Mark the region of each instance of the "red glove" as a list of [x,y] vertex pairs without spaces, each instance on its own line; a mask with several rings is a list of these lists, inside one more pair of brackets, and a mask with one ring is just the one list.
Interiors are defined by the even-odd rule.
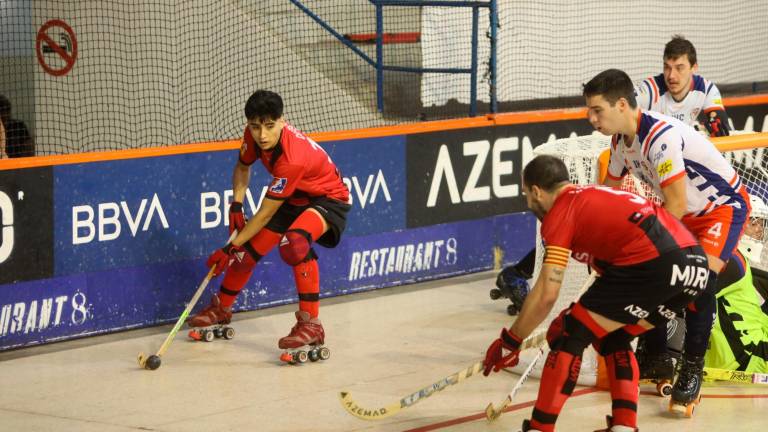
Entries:
[[213,274],[214,276],[218,276],[226,270],[235,258],[233,254],[242,249],[230,243],[224,246],[224,247],[213,252],[208,259],[206,263],[207,267],[210,268],[215,266]]
[[243,204],[234,200],[230,205],[229,212],[229,233],[230,235],[236,230],[241,233],[246,223],[243,210]]
[[[483,375],[488,376],[493,368],[494,373],[504,368],[513,367],[519,363],[520,347],[523,339],[503,327],[500,338],[494,340],[487,350],[485,359],[483,363],[484,368]],[[504,354],[505,349],[508,353]]]

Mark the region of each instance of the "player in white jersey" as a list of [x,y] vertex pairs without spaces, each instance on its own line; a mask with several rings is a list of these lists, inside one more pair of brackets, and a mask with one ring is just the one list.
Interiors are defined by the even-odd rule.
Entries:
[[[720,92],[715,84],[697,74],[698,68],[696,49],[692,43],[680,35],[675,35],[665,46],[663,54],[663,73],[646,79],[635,86],[635,94],[638,106],[645,110],[659,112],[673,117],[702,131],[706,130],[709,136],[729,136],[728,121]],[[666,329],[658,327],[641,336],[642,355],[639,354],[641,379],[668,380],[674,375],[674,365],[672,357],[667,349],[667,336]]]
[[[664,207],[681,220],[698,239],[707,255],[711,278],[716,278],[737,245],[749,213],[749,196],[738,175],[709,140],[684,123],[666,115],[641,109],[637,104],[631,79],[622,70],[610,69],[597,75],[584,86],[589,121],[595,129],[607,135],[613,135],[606,185],[619,188],[624,176],[630,172],[651,186],[664,201]],[[690,405],[698,402],[702,375],[703,361],[716,310],[715,291],[700,295],[688,308],[682,368],[673,388],[670,408],[682,407],[691,411]]]
[[663,73],[643,80],[635,88],[635,96],[639,107],[645,110],[660,112],[697,128],[703,124],[710,136],[729,136],[728,119],[719,90],[715,84],[697,74],[698,68],[696,50],[692,43],[680,35],[676,35],[666,44],[663,56]]

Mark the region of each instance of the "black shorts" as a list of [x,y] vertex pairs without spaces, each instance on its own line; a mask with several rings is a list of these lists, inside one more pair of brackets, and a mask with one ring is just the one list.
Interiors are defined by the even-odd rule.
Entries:
[[294,205],[287,202],[282,204],[275,215],[269,221],[266,226],[267,229],[281,234],[285,233],[290,226],[301,213],[310,208],[317,210],[323,217],[329,226],[329,230],[320,237],[316,242],[320,245],[329,248],[337,246],[341,239],[342,232],[345,230],[347,214],[351,210],[351,205],[337,200],[325,197],[310,198],[309,204],[300,206]]
[[699,245],[666,253],[652,260],[629,266],[609,266],[602,276],[596,279],[579,301],[587,309],[610,319],[627,324],[636,324],[640,319],[644,319],[656,326],[662,325],[682,313],[683,309],[708,287],[709,270],[706,255]]

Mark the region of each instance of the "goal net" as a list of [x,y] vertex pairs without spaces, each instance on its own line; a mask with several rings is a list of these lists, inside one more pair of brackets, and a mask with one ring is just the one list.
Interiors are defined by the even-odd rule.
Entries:
[[[724,156],[728,159],[740,176],[750,195],[753,209],[751,217],[752,230],[747,230],[739,246],[755,269],[768,270],[768,252],[764,247],[766,240],[765,232],[768,218],[768,166],[765,147],[756,147],[742,150],[724,152]],[[548,154],[561,158],[568,168],[571,181],[575,184],[591,184],[598,183],[607,165],[607,152],[610,145],[610,137],[596,133],[592,135],[553,140],[534,148],[534,155]],[[561,310],[577,300],[578,295],[588,278],[588,270],[586,265],[571,258],[567,267],[559,298],[551,313],[536,331],[545,330],[551,321]],[[596,385],[598,376],[598,355],[590,345],[584,353],[579,383],[583,385]],[[651,188],[632,175],[627,175],[622,185],[622,189],[633,192],[660,203],[660,198],[652,192]],[[540,234],[537,230],[537,246],[534,279],[538,274],[543,256],[543,249]],[[520,364],[513,371],[520,373],[526,368],[535,353],[524,353]],[[539,378],[544,362],[540,361],[531,374]],[[735,131],[732,135],[740,135],[752,132]]]

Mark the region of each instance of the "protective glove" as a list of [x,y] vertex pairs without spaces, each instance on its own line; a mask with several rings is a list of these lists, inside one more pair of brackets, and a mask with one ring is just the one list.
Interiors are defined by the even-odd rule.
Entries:
[[492,342],[487,351],[483,364],[484,368],[483,375],[488,376],[492,369],[495,373],[504,368],[513,367],[518,364],[519,360],[520,349],[522,342],[521,338],[505,328],[502,328],[500,337]]
[[243,210],[243,204],[240,202],[234,201],[230,204],[229,213],[229,231],[230,235],[236,230],[241,233],[246,223],[246,221]]
[[208,268],[214,267],[213,275],[218,276],[226,270],[235,258],[234,254],[243,249],[230,243],[224,246],[224,247],[213,252],[208,259],[206,263]]

